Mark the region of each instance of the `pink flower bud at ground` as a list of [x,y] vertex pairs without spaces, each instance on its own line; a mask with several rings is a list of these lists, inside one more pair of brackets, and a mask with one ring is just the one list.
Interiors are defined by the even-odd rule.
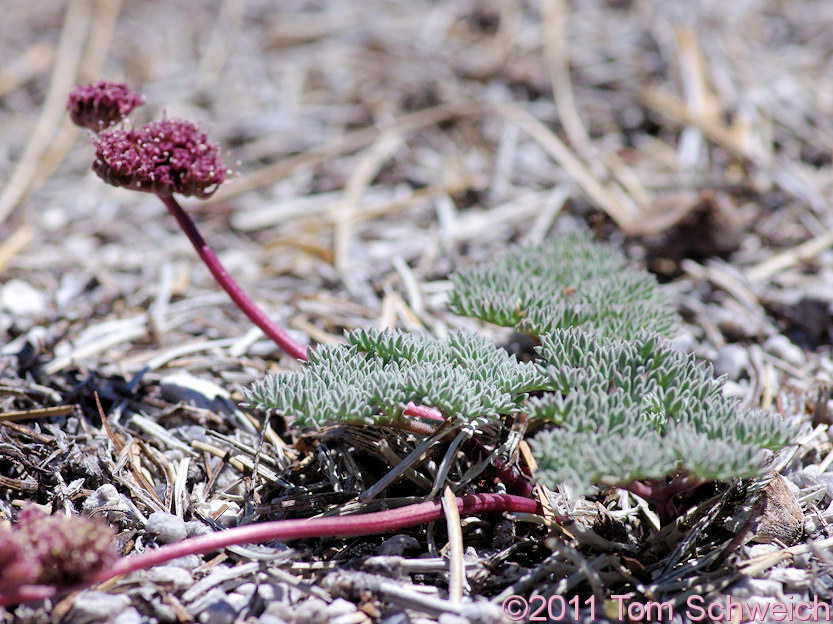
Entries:
[[163,197],[178,193],[206,198],[213,194],[226,177],[228,170],[219,156],[218,149],[195,124],[187,120],[174,118],[153,122],[139,128],[116,127],[102,131],[94,141],[97,159],[93,164],[94,171],[109,184],[134,190],[154,193]]
[[4,589],[31,584],[71,585],[87,582],[102,570],[113,564],[118,557],[112,545],[114,531],[102,522],[78,516],[48,515],[33,506],[25,508],[20,512],[18,525],[13,528],[0,528],[0,584]]
[[146,100],[143,96],[131,90],[124,83],[112,83],[101,80],[88,85],[77,86],[69,94],[67,106],[72,121],[77,125],[97,132],[122,120],[136,108],[144,104]]

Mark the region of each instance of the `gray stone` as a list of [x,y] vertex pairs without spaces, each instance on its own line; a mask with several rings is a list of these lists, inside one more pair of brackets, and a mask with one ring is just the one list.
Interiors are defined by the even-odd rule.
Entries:
[[121,613],[113,620],[113,624],[145,624],[147,621],[135,608],[131,607]]
[[166,565],[181,568],[190,571],[202,564],[202,559],[197,555],[187,555],[168,561]]
[[234,589],[235,593],[239,594],[246,597],[248,599],[250,599],[257,589],[257,585],[252,582],[247,582],[239,585]]
[[718,351],[718,355],[714,362],[714,371],[717,376],[726,375],[729,380],[738,380],[749,365],[749,355],[747,349],[738,344],[727,344]]
[[802,366],[806,363],[806,358],[802,349],[794,344],[785,336],[778,334],[767,339],[763,346],[764,350],[772,355],[789,363],[795,366]]
[[196,521],[189,521],[185,523],[187,537],[194,537],[208,534],[214,532],[211,528],[203,522],[194,520]]
[[194,582],[192,574],[185,568],[169,564],[153,567],[143,572],[144,577],[156,583],[161,584],[178,589],[184,589],[190,587]]
[[438,618],[438,624],[471,624],[467,618],[457,615],[449,613],[442,613]]
[[320,599],[312,597],[297,605],[295,609],[295,624],[317,624],[327,621],[327,603]]
[[780,547],[774,544],[755,544],[749,546],[749,558],[754,558],[759,556],[772,554],[781,549]]
[[699,342],[692,332],[687,327],[682,327],[677,333],[675,337],[670,340],[672,346],[683,353],[687,353],[695,351],[699,347]]
[[237,611],[227,600],[218,600],[208,605],[199,615],[199,621],[204,624],[233,624],[237,618]]
[[413,537],[409,535],[397,534],[385,540],[380,547],[379,551],[379,555],[398,556],[404,555],[407,550],[413,550],[419,548],[419,542]]
[[284,585],[273,583],[266,583],[258,585],[258,594],[261,599],[268,604],[275,601],[281,601],[286,600],[287,593]]
[[82,591],[75,599],[69,620],[78,624],[85,624],[110,620],[126,609],[130,603],[130,598],[125,595],[115,595],[93,590]]
[[135,525],[139,523],[143,525],[146,521],[144,516],[131,500],[121,493],[111,484],[105,484],[96,489],[84,502],[82,508],[84,515],[91,516],[96,515],[104,518],[110,522],[119,522],[128,519]]
[[283,621],[292,622],[294,619],[294,608],[284,602],[272,602],[267,604],[264,614],[271,616]]
[[238,591],[233,591],[227,595],[227,602],[239,613],[241,612],[252,604],[252,595],[239,593]]
[[145,528],[148,533],[155,536],[158,542],[165,544],[184,540],[187,535],[186,527],[184,520],[175,515],[161,511],[156,511],[149,516]]
[[379,624],[410,624],[411,620],[407,613],[403,612],[399,612],[383,618],[379,620]]
[[206,409],[218,410],[222,409],[223,402],[216,400],[224,398],[228,399],[230,395],[226,389],[206,379],[201,379],[187,373],[177,373],[167,376],[160,382],[160,388],[163,398],[171,402],[184,402],[191,403],[199,407]]
[[45,310],[46,305],[44,295],[27,282],[17,279],[11,279],[0,290],[0,309],[5,309],[13,315],[28,316],[32,316],[42,314]]
[[328,616],[331,618],[335,618],[339,616],[356,612],[357,610],[356,606],[352,603],[342,598],[338,598],[327,607]]
[[767,579],[754,579],[748,578],[739,582],[731,587],[728,593],[739,599],[745,600],[752,597],[759,596],[779,596],[782,590],[782,584],[776,581]]

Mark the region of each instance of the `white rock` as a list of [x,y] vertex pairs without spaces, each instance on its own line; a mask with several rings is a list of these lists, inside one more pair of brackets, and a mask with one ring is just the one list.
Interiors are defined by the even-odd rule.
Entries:
[[203,624],[233,624],[237,618],[237,612],[231,604],[224,600],[218,600],[208,605],[199,615],[199,621]]
[[805,589],[810,581],[809,573],[805,570],[792,567],[786,568],[773,568],[770,572],[769,576],[771,580],[777,581],[783,583],[786,590]]
[[786,337],[780,334],[772,336],[766,340],[763,346],[764,350],[774,356],[796,366],[801,366],[805,364],[806,360],[805,354],[801,348],[795,345]]
[[130,598],[126,595],[114,595],[99,591],[89,590],[80,593],[73,602],[73,608],[69,620],[78,624],[84,624],[107,621],[124,611],[130,605]]
[[738,344],[727,344],[718,351],[718,355],[714,362],[714,370],[716,375],[726,375],[729,380],[738,380],[749,364],[749,355],[747,349]]
[[163,584],[178,589],[185,589],[193,585],[194,581],[192,574],[187,569],[173,565],[168,564],[154,567],[149,569],[144,572],[143,576],[148,579],[156,583]]
[[187,537],[193,537],[203,535],[213,532],[211,528],[203,522],[196,520],[192,521],[185,522]]
[[771,554],[781,549],[777,545],[771,544],[757,544],[749,546],[749,557],[754,558],[759,556]]
[[7,282],[0,290],[0,309],[4,309],[15,315],[25,316],[42,314],[45,310],[46,304],[44,295],[28,283],[18,279],[14,279]]
[[145,528],[149,534],[156,536],[156,540],[162,544],[166,544],[184,540],[187,535],[185,523],[182,519],[175,515],[161,511],[157,511],[152,513],[149,517]]
[[121,613],[114,619],[112,624],[143,624],[147,621],[135,608],[131,607]]
[[313,597],[297,605],[295,611],[295,624],[317,624],[328,621],[327,614],[327,605],[323,600]]
[[342,615],[356,612],[357,610],[356,606],[352,603],[342,598],[338,598],[332,603],[328,605],[327,610],[329,618],[335,618]]
[[779,596],[782,590],[782,583],[767,579],[754,579],[748,578],[739,582],[731,587],[728,593],[737,598],[745,600],[751,597],[772,596]]

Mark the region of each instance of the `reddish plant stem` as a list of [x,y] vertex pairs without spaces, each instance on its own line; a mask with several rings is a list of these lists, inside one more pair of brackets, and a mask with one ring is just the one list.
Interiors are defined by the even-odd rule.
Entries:
[[410,416],[419,417],[428,420],[441,421],[439,422],[445,421],[445,419],[439,410],[422,405],[417,405],[412,402],[408,402],[404,411],[404,414]]
[[[278,540],[286,541],[313,537],[352,537],[389,532],[438,520],[444,517],[441,501],[434,500],[390,510],[350,516],[281,520],[243,526],[184,540],[133,556],[123,558],[97,576],[93,583],[100,583],[114,577],[154,566],[189,554],[204,554],[230,546]],[[540,504],[535,500],[517,496],[485,493],[469,495],[457,498],[457,503],[460,515],[471,515],[501,512],[541,513]]]
[[662,520],[666,522],[679,516],[680,512],[673,499],[677,496],[692,491],[704,483],[703,481],[689,476],[682,476],[674,479],[669,483],[659,480],[650,480],[646,482],[635,481],[619,486],[637,495],[655,506]]
[[[313,537],[352,537],[390,532],[442,519],[444,512],[440,501],[434,500],[391,510],[348,516],[273,521],[238,527],[185,540],[132,556],[121,558],[112,566],[100,572],[89,584],[98,584],[115,577],[152,567],[186,555],[208,553],[230,546],[278,540],[286,541]],[[503,512],[543,513],[539,502],[530,498],[508,495],[485,493],[457,497],[457,506],[461,516]],[[27,601],[49,598],[64,592],[83,588],[37,585],[19,586],[7,592],[0,591],[0,607]]]
[[223,267],[216,255],[200,234],[194,222],[173,197],[160,195],[161,200],[175,219],[180,227],[190,240],[198,254],[217,282],[228,294],[241,311],[285,352],[296,359],[304,361],[308,359],[306,347],[296,341],[277,325],[246,295],[242,289]]
[[[215,253],[199,232],[195,223],[172,196],[159,195],[160,199],[177,222],[182,231],[186,234],[200,257],[220,286],[227,292],[238,308],[280,348],[294,358],[303,361],[308,361],[307,348],[296,341],[284,330],[275,324],[247,295],[221,264]],[[434,421],[444,421],[442,414],[436,409],[410,402],[405,409],[406,415]],[[417,427],[413,431],[425,435],[430,435],[431,431]]]

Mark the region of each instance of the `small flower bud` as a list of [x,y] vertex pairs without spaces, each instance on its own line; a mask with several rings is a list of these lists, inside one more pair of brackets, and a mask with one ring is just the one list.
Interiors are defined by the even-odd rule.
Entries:
[[88,85],[77,86],[69,94],[67,106],[72,121],[77,125],[97,132],[120,121],[136,108],[144,104],[146,100],[143,96],[131,90],[124,83],[113,83],[101,80]]
[[150,123],[138,129],[119,127],[102,131],[94,141],[97,159],[93,164],[93,170],[106,182],[115,186],[167,196],[177,193],[205,198],[211,196],[225,179],[228,171],[218,154],[218,149],[192,121],[173,118]]
[[31,505],[21,510],[16,528],[0,529],[0,586],[11,587],[28,584],[61,585],[71,585],[91,580],[98,572],[112,564],[118,557],[112,546],[113,530],[102,522],[78,516],[48,515]]

